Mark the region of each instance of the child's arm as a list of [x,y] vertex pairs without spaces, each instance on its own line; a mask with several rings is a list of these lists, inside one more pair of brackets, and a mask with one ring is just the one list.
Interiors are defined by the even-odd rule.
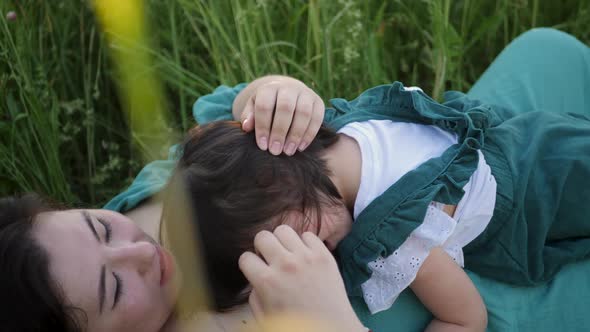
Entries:
[[487,324],[487,310],[479,293],[468,276],[440,247],[433,249],[420,268],[416,277],[410,287],[425,306],[432,312],[435,317],[425,331],[485,331]]
[[316,93],[299,80],[286,76],[271,75],[257,79],[252,82],[237,95],[233,103],[232,112],[235,119],[242,122],[242,126],[245,131],[255,130],[256,139],[259,147],[263,150],[269,150],[272,154],[277,155],[283,152],[291,156],[298,148],[301,152],[306,148],[316,135],[323,121],[325,109],[323,101]]

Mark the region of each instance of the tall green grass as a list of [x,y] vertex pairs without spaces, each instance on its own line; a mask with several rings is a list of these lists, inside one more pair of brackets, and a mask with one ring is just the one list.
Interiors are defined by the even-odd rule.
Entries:
[[[194,100],[220,84],[233,84],[271,73],[288,74],[301,79],[327,99],[335,96],[351,98],[369,86],[400,80],[409,85],[418,85],[437,98],[447,89],[467,90],[505,45],[522,32],[537,26],[552,26],[571,33],[586,43],[590,43],[590,0],[500,0],[496,1],[406,0],[377,1],[373,0],[187,0],[163,1],[148,1],[147,12],[154,47],[150,50],[158,73],[166,88],[169,110],[175,120],[176,129],[183,131],[193,125],[190,109]],[[37,191],[69,204],[100,205],[128,185],[141,166],[132,145],[116,91],[116,75],[108,57],[110,47],[100,34],[90,7],[83,1],[3,0],[0,4],[0,173],[0,196],[25,191]],[[19,15],[15,21],[6,20],[5,15],[12,9]]]

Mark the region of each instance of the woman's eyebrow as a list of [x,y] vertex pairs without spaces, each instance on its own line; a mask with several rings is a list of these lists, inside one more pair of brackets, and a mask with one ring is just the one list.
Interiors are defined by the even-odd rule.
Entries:
[[[99,312],[102,313],[104,304],[105,296],[105,276],[106,270],[105,265],[102,265],[100,273],[100,279],[98,287],[99,305]],[[97,241],[100,242],[98,234],[92,222],[92,219],[87,211],[81,211],[83,218],[93,234]]]

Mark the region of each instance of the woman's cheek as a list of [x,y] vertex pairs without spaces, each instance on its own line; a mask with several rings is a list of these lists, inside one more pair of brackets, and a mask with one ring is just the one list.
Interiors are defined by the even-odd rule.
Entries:
[[157,309],[160,305],[159,301],[152,294],[149,288],[140,286],[137,282],[133,283],[129,283],[127,290],[123,290],[121,298],[121,317],[131,326],[141,326],[152,325],[150,320],[157,319],[160,315]]

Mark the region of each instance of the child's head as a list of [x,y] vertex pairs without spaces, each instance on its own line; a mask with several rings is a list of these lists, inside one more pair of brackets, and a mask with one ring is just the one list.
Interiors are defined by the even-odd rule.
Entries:
[[339,140],[337,134],[322,127],[316,138],[304,152],[297,153],[293,156],[273,156],[269,152],[260,150],[256,145],[254,133],[244,133],[237,122],[218,122],[192,129],[183,146],[183,152],[173,176],[173,182],[181,182],[188,192],[195,219],[201,234],[203,251],[216,306],[218,310],[228,309],[235,305],[246,301],[248,293],[243,290],[249,285],[238,267],[238,258],[244,251],[253,250],[253,238],[261,230],[272,230],[281,224],[288,224],[299,232],[311,231],[319,235],[321,239],[333,243],[328,247],[333,247],[348,231],[351,221],[350,215],[344,206],[339,192],[329,177],[330,172],[321,156],[324,151]]

